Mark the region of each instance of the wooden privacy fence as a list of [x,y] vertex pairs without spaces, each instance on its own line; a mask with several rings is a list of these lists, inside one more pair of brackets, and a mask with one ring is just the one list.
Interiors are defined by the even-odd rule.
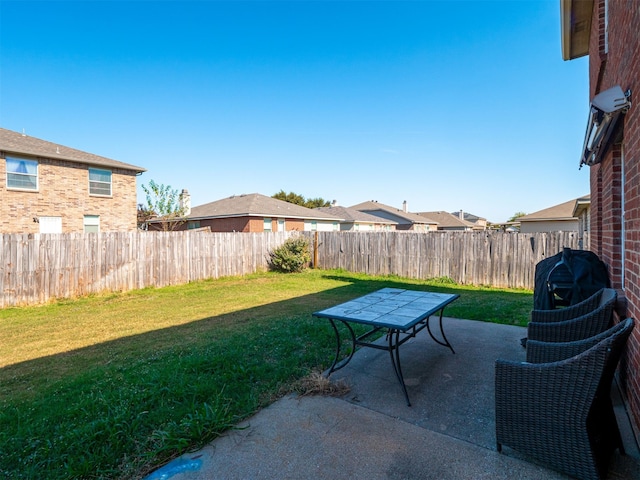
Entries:
[[447,277],[461,284],[489,285],[498,287],[533,288],[535,264],[543,258],[556,254],[564,247],[579,249],[582,241],[576,232],[522,234],[491,232],[441,232],[421,233],[399,232],[288,232],[266,233],[218,233],[181,231],[177,232],[130,232],[87,234],[0,234],[0,307],[43,303],[55,298],[65,298],[107,291],[124,291],[152,286],[159,287],[205,279],[253,273],[268,267],[268,253],[293,235],[303,234],[311,240],[316,266],[325,269],[337,268],[375,275],[393,274],[404,277],[425,279]]
[[503,288],[522,288],[533,289],[535,266],[542,259],[560,252],[564,246],[581,250],[583,244],[588,246],[588,234],[574,232],[524,233],[483,232],[432,232],[428,233],[394,232],[306,232],[313,244],[314,254],[319,268],[328,269],[337,268],[374,275],[394,274],[402,277],[424,279],[447,277],[461,284],[485,285]]
[[181,231],[177,232],[127,232],[88,234],[0,234],[0,307],[43,303],[54,298],[65,298],[107,291],[124,291],[152,286],[158,287],[224,276],[243,275],[267,268],[268,252],[284,242],[293,232],[267,233],[218,233]]

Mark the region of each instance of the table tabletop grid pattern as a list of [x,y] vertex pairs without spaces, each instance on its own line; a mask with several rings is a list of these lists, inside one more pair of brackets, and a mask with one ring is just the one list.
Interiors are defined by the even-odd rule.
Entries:
[[354,322],[391,328],[405,331],[424,319],[436,312],[455,299],[459,295],[390,288],[385,288],[333,307],[314,313],[314,316]]

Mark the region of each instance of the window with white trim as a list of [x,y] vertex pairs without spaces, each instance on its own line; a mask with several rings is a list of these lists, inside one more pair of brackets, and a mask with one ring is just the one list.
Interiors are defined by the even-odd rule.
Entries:
[[84,233],[99,233],[100,229],[100,217],[97,215],[85,215],[83,223],[84,227]]
[[38,162],[34,160],[29,160],[20,158],[8,157],[6,159],[6,166],[7,178],[6,182],[7,188],[30,190],[38,190]]
[[91,195],[112,196],[112,172],[108,170],[93,168],[89,168],[89,192]]
[[266,232],[272,232],[272,219],[270,218],[264,218],[264,222],[263,231]]

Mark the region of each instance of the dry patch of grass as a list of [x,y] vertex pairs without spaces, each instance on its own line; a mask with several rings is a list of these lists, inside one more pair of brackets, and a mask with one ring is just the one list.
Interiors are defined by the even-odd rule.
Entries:
[[350,386],[343,380],[332,381],[321,373],[316,371],[315,371],[294,383],[293,390],[301,396],[311,396],[315,395],[341,397],[350,391]]

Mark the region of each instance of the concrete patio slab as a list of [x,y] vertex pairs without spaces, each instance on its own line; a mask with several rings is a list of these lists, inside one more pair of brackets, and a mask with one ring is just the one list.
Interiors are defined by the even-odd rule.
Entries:
[[[500,455],[495,448],[494,389],[494,363],[497,358],[524,360],[524,351],[519,340],[527,334],[525,328],[458,319],[444,318],[444,330],[456,353],[435,343],[425,331],[401,347],[402,366],[412,406],[407,406],[387,352],[370,349],[360,349],[348,365],[331,376],[332,380],[347,382],[351,390],[342,397],[285,397],[241,424],[200,451],[184,456],[185,467],[190,459],[194,469],[156,478],[179,480],[248,479],[442,479],[523,479],[548,480],[569,478],[532,461],[507,448]],[[616,409],[625,439],[626,456],[614,455],[608,479],[640,480],[640,455],[622,405],[617,405]]]

